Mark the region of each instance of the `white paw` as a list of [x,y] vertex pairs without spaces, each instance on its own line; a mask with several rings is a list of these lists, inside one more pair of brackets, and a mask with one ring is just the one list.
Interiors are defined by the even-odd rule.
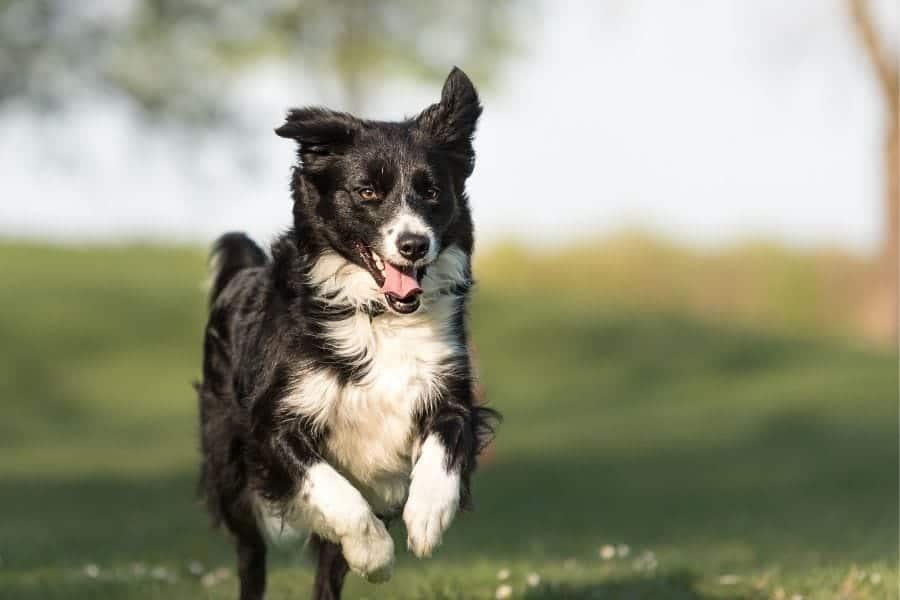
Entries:
[[410,550],[418,557],[428,557],[440,543],[444,532],[449,526],[457,510],[459,502],[459,494],[457,489],[455,496],[440,498],[420,498],[411,496],[405,507],[403,516],[408,532],[407,543]]
[[304,525],[332,542],[339,543],[350,568],[372,582],[385,581],[391,577],[394,558],[393,541],[384,525],[375,515],[361,494],[348,481],[325,462],[320,462],[308,468],[303,488],[295,508],[302,516]]
[[393,541],[384,524],[371,513],[361,520],[352,531],[341,537],[340,541],[343,554],[351,569],[364,577],[370,582],[377,583],[389,580],[392,574],[394,559],[394,546]]
[[450,524],[458,508],[460,499],[460,480],[458,472],[448,473],[444,465],[445,453],[441,444],[434,437],[430,437],[423,446],[422,453],[414,469],[408,500],[404,508],[403,517],[408,533],[407,542],[409,549],[418,557],[428,557],[440,543],[443,534]]

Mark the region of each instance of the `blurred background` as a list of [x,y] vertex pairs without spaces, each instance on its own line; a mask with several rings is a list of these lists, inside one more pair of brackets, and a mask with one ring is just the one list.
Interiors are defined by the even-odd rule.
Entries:
[[[459,519],[434,561],[401,560],[395,582],[379,588],[352,581],[352,598],[897,598],[898,548],[897,264],[898,238],[898,4],[891,0],[568,1],[261,0],[243,4],[204,0],[0,0],[0,399],[5,417],[0,424],[0,596],[14,598],[235,598],[230,548],[195,503],[196,413],[190,382],[199,378],[206,247],[219,233],[239,228],[266,243],[290,224],[289,175],[295,148],[272,133],[290,106],[324,105],[386,120],[414,114],[436,100],[445,74],[457,64],[477,83],[485,108],[476,140],[477,165],[469,187],[478,233],[473,329],[487,398],[507,419],[476,483],[477,511]],[[272,598],[307,593],[311,570],[299,552],[279,551],[274,555]]]

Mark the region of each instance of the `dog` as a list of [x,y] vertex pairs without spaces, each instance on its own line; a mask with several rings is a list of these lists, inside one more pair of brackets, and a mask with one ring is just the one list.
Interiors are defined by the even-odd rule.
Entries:
[[269,256],[243,233],[228,233],[213,244],[209,316],[204,339],[202,381],[198,386],[202,457],[200,490],[215,523],[224,525],[236,543],[241,600],[258,600],[265,595],[267,544],[307,534],[317,562],[313,599],[339,599],[345,576],[351,570],[376,583],[391,577],[395,550],[388,526],[402,517],[409,550],[418,557],[431,556],[458,509],[471,505],[470,481],[479,454],[493,436],[500,414],[476,401],[467,329],[467,305],[472,285],[473,225],[465,185],[474,168],[473,136],[482,108],[474,85],[462,71],[454,67],[443,85],[440,100],[412,118],[396,122],[363,120],[349,114],[316,107],[292,109],[276,134],[297,142],[298,162],[292,173],[293,227],[274,241]]

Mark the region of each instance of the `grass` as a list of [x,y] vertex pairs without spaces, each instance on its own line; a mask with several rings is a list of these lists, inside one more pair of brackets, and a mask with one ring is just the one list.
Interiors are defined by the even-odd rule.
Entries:
[[[898,468],[897,355],[825,335],[773,333],[688,316],[690,311],[596,301],[606,284],[588,277],[597,290],[575,289],[565,302],[534,290],[523,295],[521,272],[503,280],[487,258],[473,311],[473,329],[488,397],[507,416],[491,458],[475,478],[476,511],[459,517],[433,560],[417,561],[401,551],[394,581],[377,588],[352,577],[347,598],[447,599],[492,598],[507,584],[514,598],[537,600],[593,598],[669,598],[688,600],[728,598],[898,598]],[[189,383],[197,378],[203,311],[203,256],[199,251],[142,247],[79,250],[0,244],[0,397],[3,403],[0,440],[0,597],[20,600],[61,599],[236,598],[231,549],[222,535],[212,531],[194,496],[196,473],[195,404]],[[299,549],[274,551],[270,599],[306,597],[311,581],[311,566]],[[541,580],[532,587],[525,579],[535,573]]]

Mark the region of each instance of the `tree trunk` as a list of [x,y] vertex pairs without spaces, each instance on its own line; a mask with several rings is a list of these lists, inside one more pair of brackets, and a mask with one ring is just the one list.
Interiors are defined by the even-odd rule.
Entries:
[[885,46],[879,36],[867,0],[849,0],[850,10],[854,25],[877,77],[887,109],[887,123],[884,153],[885,184],[884,209],[885,228],[883,245],[872,284],[866,295],[863,311],[863,323],[867,334],[879,341],[897,344],[900,321],[900,305],[898,301],[900,274],[900,262],[897,257],[900,252],[900,237],[897,232],[900,225],[900,162],[898,130],[900,90],[898,90],[898,57],[892,55]]
[[900,155],[898,155],[898,145],[900,141],[898,134],[898,107],[896,103],[891,108],[892,117],[886,142],[885,156],[886,160],[886,185],[885,212],[888,219],[885,244],[881,261],[885,279],[889,311],[887,341],[896,343],[898,339],[898,328],[900,316],[900,304],[898,304],[898,275],[900,275],[900,262],[897,257],[900,252],[900,237],[897,232],[900,225]]

